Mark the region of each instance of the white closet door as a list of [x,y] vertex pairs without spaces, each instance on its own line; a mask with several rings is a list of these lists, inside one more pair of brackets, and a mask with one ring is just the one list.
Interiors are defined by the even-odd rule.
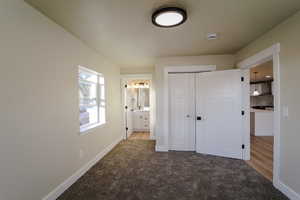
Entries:
[[202,73],[196,74],[196,114],[198,118],[196,124],[196,152],[201,153],[226,157],[242,159],[242,124],[241,105],[242,95],[241,74],[240,70],[225,70],[227,71],[222,71]]
[[185,151],[195,151],[195,74],[184,74],[169,74],[169,113],[170,141],[170,150]]

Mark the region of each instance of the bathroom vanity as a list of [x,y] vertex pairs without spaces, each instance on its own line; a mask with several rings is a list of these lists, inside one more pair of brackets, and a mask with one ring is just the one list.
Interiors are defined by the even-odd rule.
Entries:
[[148,132],[150,131],[149,126],[150,128],[150,122],[149,118],[150,116],[149,111],[135,110],[137,111],[133,111],[133,131],[136,132]]

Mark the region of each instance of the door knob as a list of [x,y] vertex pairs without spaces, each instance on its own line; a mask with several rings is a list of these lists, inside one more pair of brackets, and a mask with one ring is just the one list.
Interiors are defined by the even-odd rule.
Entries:
[[197,120],[200,121],[202,120],[202,117],[201,116],[197,116]]

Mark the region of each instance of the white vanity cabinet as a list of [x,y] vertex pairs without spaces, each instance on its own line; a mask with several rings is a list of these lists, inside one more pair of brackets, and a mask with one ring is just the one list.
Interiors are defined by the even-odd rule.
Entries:
[[135,132],[142,131],[148,131],[150,130],[149,126],[150,126],[149,120],[150,114],[149,116],[149,111],[134,111],[133,114],[133,131],[137,131]]

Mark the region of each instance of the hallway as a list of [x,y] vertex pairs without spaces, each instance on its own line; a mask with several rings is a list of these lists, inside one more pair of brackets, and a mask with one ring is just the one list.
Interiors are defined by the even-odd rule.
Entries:
[[135,199],[139,200],[151,200],[155,199],[168,200],[218,199],[227,200],[246,200],[250,199],[261,200],[273,199],[280,200],[288,200],[285,196],[273,187],[272,183],[258,173],[243,161],[203,155],[192,152],[176,152],[160,153],[154,152],[155,141],[142,140],[127,140],[120,143],[106,156],[92,168],[60,197],[59,200],[120,200],[131,200]]

